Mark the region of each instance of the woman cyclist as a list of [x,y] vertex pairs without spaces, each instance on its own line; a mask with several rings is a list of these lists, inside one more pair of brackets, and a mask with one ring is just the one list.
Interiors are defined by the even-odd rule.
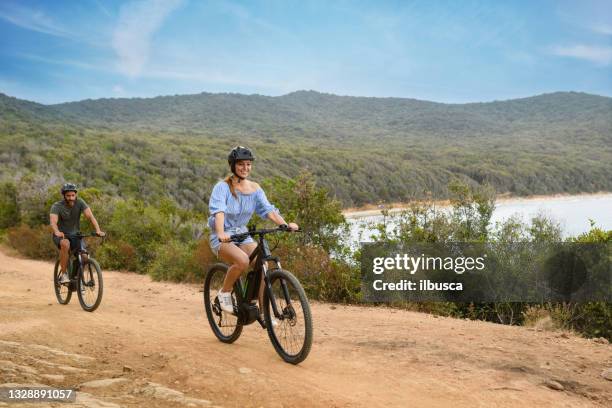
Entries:
[[[249,149],[240,145],[231,150],[228,156],[228,163],[232,173],[224,180],[220,181],[214,186],[209,203],[210,216],[208,223],[211,230],[210,245],[214,253],[221,259],[230,265],[224,280],[223,286],[217,294],[221,309],[226,312],[233,313],[233,307],[231,293],[234,283],[249,266],[249,256],[257,246],[251,236],[239,243],[229,242],[230,235],[247,232],[247,225],[254,211],[263,219],[269,219],[278,225],[287,225],[290,230],[298,230],[298,225],[294,223],[287,224],[278,211],[268,200],[264,192],[258,184],[247,179],[250,173],[254,157]],[[261,285],[259,297],[260,309],[262,306],[263,284]]]

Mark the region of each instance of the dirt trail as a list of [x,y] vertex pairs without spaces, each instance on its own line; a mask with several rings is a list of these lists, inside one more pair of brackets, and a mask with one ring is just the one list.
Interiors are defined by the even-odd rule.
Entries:
[[[0,253],[0,383],[39,384],[69,387],[80,386],[80,399],[72,407],[190,407],[209,406],[238,407],[446,407],[451,404],[455,407],[577,407],[612,406],[612,382],[603,378],[602,372],[612,366],[612,346],[568,334],[454,319],[383,308],[337,306],[321,303],[312,303],[315,332],[312,353],[299,367],[286,364],[277,356],[265,332],[256,325],[248,326],[234,345],[221,344],[213,335],[206,320],[199,286],[152,282],[148,277],[130,273],[104,272],[105,291],[102,306],[94,313],[82,312],[75,295],[68,306],[56,303],[52,285],[52,267],[50,263],[14,258],[3,249]],[[564,390],[553,390],[544,383],[555,380]],[[67,406],[38,403],[30,406]],[[95,380],[109,380],[85,384]]]

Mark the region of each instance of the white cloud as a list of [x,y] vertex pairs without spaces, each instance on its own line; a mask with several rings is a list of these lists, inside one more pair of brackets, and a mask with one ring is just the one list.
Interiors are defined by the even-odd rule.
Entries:
[[79,60],[67,59],[59,59],[49,58],[34,54],[28,53],[15,53],[15,57],[27,59],[33,61],[42,62],[48,64],[61,65],[79,68],[83,69],[87,69],[103,71],[108,71],[107,67],[103,64],[98,63],[94,64]]
[[112,88],[113,93],[119,95],[124,95],[125,93],[125,92],[124,88],[120,85],[114,85]]
[[113,47],[119,58],[118,64],[120,72],[132,77],[140,75],[149,58],[152,36],[162,25],[164,21],[173,10],[180,6],[183,0],[139,0],[126,4],[121,7],[118,23],[113,34]]
[[606,24],[599,24],[591,27],[593,31],[594,31],[601,34],[608,35],[612,35],[612,25]]
[[5,5],[0,8],[0,18],[22,28],[29,30],[64,38],[74,38],[75,36],[58,23],[48,16],[43,11],[31,9],[26,7],[15,5]]
[[574,45],[570,46],[557,46],[552,48],[552,53],[558,56],[569,57],[586,60],[601,65],[608,65],[612,64],[612,47],[606,46],[575,45]]

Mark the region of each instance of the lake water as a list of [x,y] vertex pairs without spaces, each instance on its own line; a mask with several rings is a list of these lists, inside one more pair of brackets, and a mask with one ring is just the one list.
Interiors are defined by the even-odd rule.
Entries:
[[[589,219],[594,220],[597,226],[605,230],[612,230],[612,193],[606,194],[566,196],[542,198],[522,199],[518,198],[498,202],[492,217],[492,224],[506,220],[512,215],[519,214],[526,223],[537,214],[543,214],[560,223],[565,237],[577,235],[590,229]],[[364,222],[369,223],[382,223],[382,215],[369,215],[367,216],[346,216],[351,226],[351,243],[356,246],[359,241],[371,241],[372,229],[363,226]]]

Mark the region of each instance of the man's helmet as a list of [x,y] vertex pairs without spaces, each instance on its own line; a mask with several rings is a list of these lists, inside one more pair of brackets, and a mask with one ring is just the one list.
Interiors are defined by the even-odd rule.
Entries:
[[61,188],[61,194],[63,195],[67,192],[73,191],[73,192],[77,193],[78,191],[77,187],[75,184],[71,183],[65,183]]
[[230,152],[228,156],[228,163],[230,167],[233,174],[240,178],[235,171],[235,167],[236,161],[241,160],[249,160],[253,161],[255,159],[250,149],[242,146],[235,146]]

